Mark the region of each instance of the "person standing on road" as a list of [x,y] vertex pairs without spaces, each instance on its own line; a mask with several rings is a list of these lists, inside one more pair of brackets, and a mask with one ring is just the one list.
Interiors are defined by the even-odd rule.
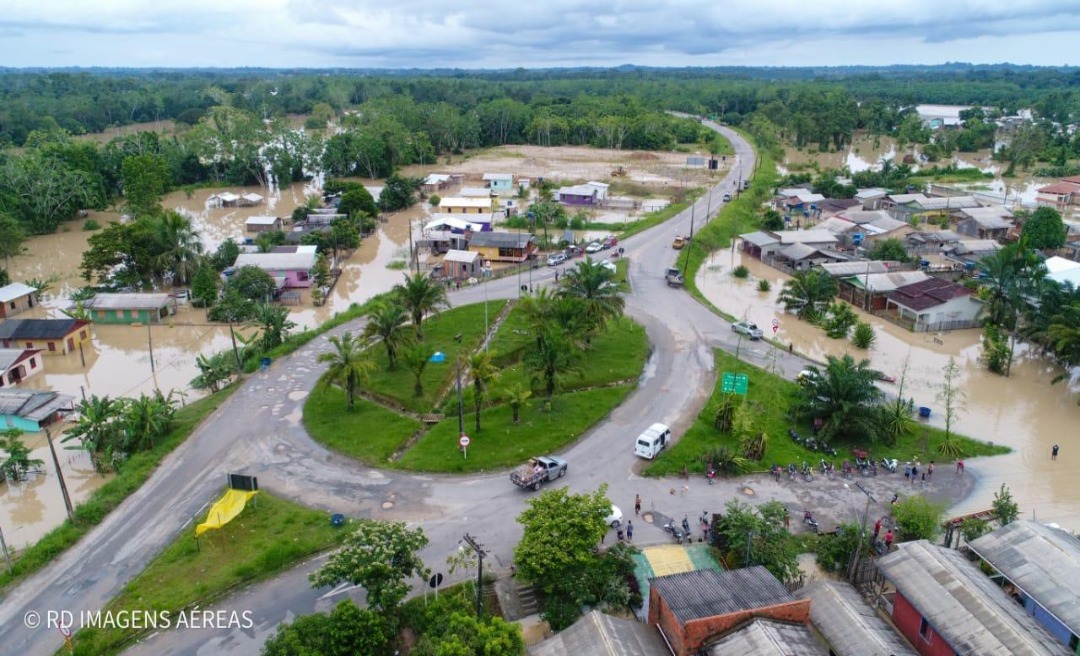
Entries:
[[964,473],[964,467],[965,467],[963,459],[958,459],[956,463],[956,474],[962,476]]
[[633,528],[632,521],[628,520],[626,532],[627,542],[632,543],[633,535]]
[[886,550],[887,551],[891,550],[891,545],[893,541],[894,537],[893,533],[891,529],[886,531],[885,538],[884,537]]
[[789,343],[789,345],[788,350],[789,354],[793,354],[794,343]]
[[876,543],[880,530],[882,523],[882,519],[878,518],[875,523],[873,533],[872,542]]
[[639,494],[635,496],[635,504],[634,502],[635,516],[640,515],[641,503],[641,498]]
[[931,460],[928,466],[926,476],[928,480],[931,479],[935,468],[935,461]]
[[1056,460],[1059,452],[1059,446],[1058,444],[1054,444],[1052,448],[1052,453],[1051,458],[1052,460]]

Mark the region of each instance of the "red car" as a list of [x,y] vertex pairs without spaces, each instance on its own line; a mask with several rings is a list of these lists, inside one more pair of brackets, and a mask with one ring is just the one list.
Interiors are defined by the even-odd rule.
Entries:
[[609,236],[603,240],[601,244],[603,249],[608,249],[612,248],[618,244],[618,239],[614,236]]

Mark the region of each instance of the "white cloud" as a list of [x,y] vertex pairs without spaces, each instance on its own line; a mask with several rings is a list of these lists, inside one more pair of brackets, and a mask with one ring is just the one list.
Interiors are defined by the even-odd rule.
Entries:
[[479,0],[231,0],[48,0],[8,0],[0,19],[0,62],[9,66],[219,66],[496,67],[636,64],[649,65],[816,65],[918,63],[957,61],[1053,64],[1078,63],[1073,45],[1080,30],[1080,3],[1058,0],[708,0],[549,0],[514,3]]

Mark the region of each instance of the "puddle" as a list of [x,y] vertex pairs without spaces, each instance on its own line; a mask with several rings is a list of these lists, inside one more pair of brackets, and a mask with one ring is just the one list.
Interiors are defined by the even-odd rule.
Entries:
[[[1014,449],[1012,454],[972,464],[969,468],[982,478],[973,495],[957,508],[956,512],[985,509],[1002,482],[1008,485],[1026,517],[1033,513],[1041,521],[1054,521],[1071,528],[1080,527],[1080,483],[1068,458],[1080,458],[1080,449],[1070,457],[1064,437],[1074,433],[1080,419],[1080,407],[1076,402],[1078,389],[1070,389],[1068,383],[1050,384],[1059,369],[1021,344],[1009,379],[988,372],[977,360],[981,353],[980,330],[963,330],[940,334],[912,333],[878,318],[858,313],[874,326],[878,340],[869,352],[853,348],[847,340],[830,340],[822,330],[784,313],[775,301],[787,276],[752,258],[729,250],[713,255],[699,274],[698,286],[709,300],[728,313],[769,327],[774,318],[779,321],[778,340],[817,360],[847,352],[858,358],[869,357],[874,367],[890,375],[899,376],[906,357],[911,354],[905,395],[915,396],[916,404],[934,408],[930,423],[943,427],[941,404],[935,399],[940,383],[940,373],[951,355],[961,367],[960,384],[966,395],[966,405],[956,423],[957,431],[977,438],[1005,444]],[[752,274],[746,281],[729,275],[733,266],[746,265]],[[1064,444],[1059,461],[1049,461],[1050,448],[1055,442]],[[757,282],[763,277],[773,284],[770,292],[757,292]],[[758,362],[771,346],[753,346]]]

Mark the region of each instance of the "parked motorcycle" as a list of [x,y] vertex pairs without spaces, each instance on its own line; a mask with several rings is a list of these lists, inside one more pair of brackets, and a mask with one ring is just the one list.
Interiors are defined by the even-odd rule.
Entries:
[[684,533],[679,527],[675,525],[673,518],[667,522],[663,527],[663,530],[671,534],[678,543],[682,545],[686,536]]
[[813,517],[811,511],[807,510],[804,513],[804,522],[813,532],[818,533],[819,531],[819,525],[817,521]]
[[811,469],[805,460],[802,464],[801,472],[803,479],[807,482],[811,482],[814,477],[813,473]]
[[787,469],[788,475],[790,480],[794,481],[798,472],[795,463],[790,463]]
[[894,458],[891,459],[887,458],[882,458],[880,461],[880,465],[891,473],[896,473],[898,466],[898,460]]
[[842,473],[844,478],[848,480],[852,480],[854,473],[854,468],[849,462],[845,460],[842,466]]
[[829,480],[834,480],[834,466],[823,458],[820,461],[820,470],[822,474]]
[[682,521],[682,526],[684,534],[688,536],[690,535],[690,526],[687,515],[684,515],[684,519]]

